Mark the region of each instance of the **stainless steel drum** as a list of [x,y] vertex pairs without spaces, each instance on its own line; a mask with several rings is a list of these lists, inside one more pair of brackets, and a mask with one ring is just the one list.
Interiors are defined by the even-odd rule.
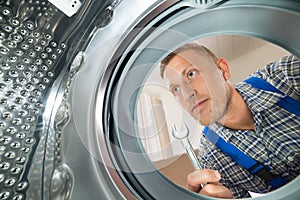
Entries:
[[[0,4],[0,89],[1,106],[0,126],[0,199],[48,199],[67,198],[70,194],[73,183],[73,174],[67,165],[63,164],[61,156],[61,131],[69,116],[67,103],[64,99],[68,92],[69,82],[75,70],[71,65],[77,53],[84,49],[92,31],[106,21],[99,20],[107,7],[111,5],[112,1],[83,2],[77,1],[64,1],[64,5],[57,7],[47,1],[3,0]],[[69,15],[74,17],[68,17],[65,13]]]
[[[211,199],[183,189],[170,181],[153,166],[141,144],[136,124],[136,104],[141,88],[152,70],[168,52],[189,41],[203,37],[224,34],[236,34],[261,38],[285,48],[296,56],[300,56],[300,26],[300,3],[296,0],[260,1],[227,0],[195,1],[187,0],[149,1],[75,0],[47,1],[39,0],[17,1],[3,0],[0,5],[0,147],[0,199]],[[299,177],[285,186],[258,199],[300,199]]]

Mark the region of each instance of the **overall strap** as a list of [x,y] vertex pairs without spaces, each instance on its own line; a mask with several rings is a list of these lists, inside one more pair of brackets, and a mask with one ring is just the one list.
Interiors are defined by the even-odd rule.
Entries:
[[258,176],[264,180],[275,189],[287,183],[287,181],[282,178],[278,176],[273,175],[270,171],[270,169],[247,155],[236,147],[230,143],[227,142],[216,133],[207,127],[205,127],[203,131],[204,136],[210,141],[224,153],[231,157],[234,161],[247,170],[252,174]]
[[[278,93],[284,95],[286,95],[285,94],[269,83],[262,79],[257,77],[251,77],[243,81],[249,84],[253,87],[255,88],[264,90]],[[288,96],[286,96],[284,97],[276,103],[277,105],[290,112],[298,116],[300,116],[300,102]]]

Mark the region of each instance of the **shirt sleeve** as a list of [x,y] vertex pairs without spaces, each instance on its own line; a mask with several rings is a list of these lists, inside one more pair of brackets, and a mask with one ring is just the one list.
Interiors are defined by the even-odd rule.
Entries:
[[293,55],[289,55],[282,58],[275,62],[269,64],[264,67],[265,68],[254,73],[254,77],[255,76],[262,78],[273,85],[274,86],[287,95],[297,100],[300,100],[300,59]]
[[292,55],[284,57],[282,59],[278,61],[278,64],[290,86],[294,89],[300,94],[300,62],[298,58]]

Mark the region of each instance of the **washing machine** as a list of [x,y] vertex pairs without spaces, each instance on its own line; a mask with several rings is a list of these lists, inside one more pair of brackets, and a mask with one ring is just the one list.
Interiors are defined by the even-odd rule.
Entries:
[[[91,199],[214,199],[193,193],[171,181],[153,164],[141,140],[137,118],[137,106],[143,86],[162,58],[171,51],[188,42],[209,37],[224,35],[246,36],[261,39],[276,45],[300,57],[300,2],[296,0],[180,0],[48,0],[2,0],[0,10],[0,106],[0,199],[70,199],[74,200]],[[300,199],[299,177],[282,187],[256,199]]]

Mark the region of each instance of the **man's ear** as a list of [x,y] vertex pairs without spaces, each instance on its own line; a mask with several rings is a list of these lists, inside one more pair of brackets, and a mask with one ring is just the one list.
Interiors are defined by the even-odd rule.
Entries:
[[219,68],[222,72],[223,76],[226,81],[229,79],[230,79],[231,76],[230,69],[229,65],[226,59],[222,58],[220,58],[217,62],[218,69]]

